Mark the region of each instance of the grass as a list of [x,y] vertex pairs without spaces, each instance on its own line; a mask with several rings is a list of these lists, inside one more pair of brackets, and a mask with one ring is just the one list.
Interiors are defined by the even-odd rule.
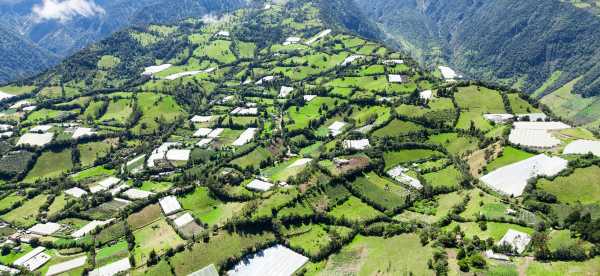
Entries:
[[392,121],[384,127],[377,130],[372,133],[372,136],[380,138],[385,137],[393,137],[402,136],[421,131],[425,129],[424,127],[416,123],[398,120],[397,119]]
[[37,87],[33,86],[24,86],[8,85],[10,86],[6,86],[0,87],[0,91],[10,94],[15,95],[21,95],[25,94],[30,93]]
[[394,210],[397,208],[404,206],[409,191],[400,185],[390,180],[379,176],[372,172],[364,176],[356,179],[351,185],[356,190],[365,197],[378,205],[383,207],[387,210]]
[[31,170],[27,175],[23,181],[27,183],[32,183],[39,179],[50,178],[55,178],[68,171],[73,168],[71,149],[69,148],[59,152],[47,151],[40,156]]
[[170,259],[170,263],[175,270],[175,275],[186,275],[202,268],[210,264],[215,264],[217,271],[227,259],[232,256],[240,256],[240,252],[245,249],[256,247],[276,240],[274,234],[267,232],[259,234],[244,234],[219,232],[219,234],[211,237],[207,243],[200,242],[195,244],[188,250],[178,253]]
[[476,138],[469,136],[461,135],[457,133],[443,133],[430,136],[428,140],[431,143],[440,145],[444,147],[450,153],[454,155],[460,155],[476,150],[478,147],[478,141]]
[[532,113],[536,113],[540,112],[540,110],[534,107],[528,102],[526,100],[522,99],[518,93],[510,93],[512,94],[507,94],[508,99],[513,112],[513,113],[517,114]]
[[214,59],[223,64],[227,64],[236,61],[236,57],[230,49],[231,45],[231,41],[221,40],[210,41],[207,45],[203,45],[194,50],[194,57],[206,57]]
[[553,72],[551,76],[531,95],[536,98],[544,94],[547,90],[550,87],[559,79],[563,72],[558,70]]
[[527,152],[521,150],[510,146],[508,146],[503,148],[502,155],[491,162],[486,166],[486,171],[490,172],[502,167],[508,165],[527,159],[534,156],[534,154]]
[[97,178],[107,176],[114,175],[115,171],[111,169],[108,169],[103,166],[97,166],[92,168],[84,170],[75,174],[71,177],[74,181],[80,181],[92,178]]
[[460,87],[455,95],[455,100],[458,106],[462,109],[481,112],[481,114],[486,113],[504,113],[506,112],[500,92],[488,88],[471,85],[467,87]]
[[563,203],[573,204],[579,202],[583,204],[591,204],[598,203],[600,198],[600,180],[598,177],[600,174],[600,167],[596,166],[589,166],[591,167],[577,169],[571,174],[567,176],[561,176],[557,177],[552,181],[545,179],[540,179],[536,185],[538,189],[548,192],[556,196],[559,201]]
[[33,198],[24,202],[23,205],[1,216],[2,220],[10,223],[16,226],[24,228],[28,228],[36,224],[36,216],[38,215],[40,207],[46,203],[48,196],[49,195],[41,194]]
[[305,164],[300,166],[295,166],[290,168],[288,167],[301,158],[293,158],[287,161],[282,162],[272,167],[268,167],[261,171],[261,175],[267,177],[273,181],[287,181],[290,177],[294,177],[303,171],[306,167],[310,165],[310,163]]
[[174,183],[168,182],[147,181],[144,181],[139,189],[146,191],[157,193],[166,191],[172,187]]
[[147,206],[141,210],[128,216],[127,221],[130,227],[130,229],[135,230],[147,225],[159,219],[162,215],[160,206],[157,204],[152,204]]
[[339,105],[343,103],[344,101],[328,97],[317,97],[303,106],[298,108],[293,106],[287,109],[287,113],[289,120],[287,124],[288,129],[291,130],[303,129],[308,127],[310,121],[318,119],[326,114],[327,110],[330,110]]
[[104,70],[111,69],[115,67],[120,64],[121,60],[117,57],[110,55],[105,55],[101,57],[97,64],[97,67]]
[[133,134],[151,134],[157,131],[159,126],[157,121],[162,121],[165,123],[173,123],[177,118],[185,115],[184,111],[177,103],[175,99],[171,96],[152,93],[139,93],[137,96],[137,105],[142,114],[142,116],[132,130]]
[[475,220],[481,215],[485,215],[486,218],[493,219],[499,219],[507,216],[506,211],[509,207],[509,205],[504,203],[499,199],[491,195],[477,189],[475,189],[470,191],[470,196],[471,198],[467,205],[465,211],[460,215],[463,217],[471,220]]
[[128,257],[129,254],[127,241],[122,240],[117,242],[112,245],[104,247],[96,251],[95,261],[97,267],[105,265],[119,260]]
[[347,219],[348,221],[360,223],[370,221],[382,216],[384,215],[377,210],[363,202],[357,197],[351,196],[345,202],[338,206],[337,206],[328,213],[332,216],[338,219]]
[[257,169],[260,167],[260,163],[267,159],[272,157],[272,154],[268,150],[263,147],[258,147],[249,153],[233,160],[230,163],[238,166],[242,168],[253,167],[251,168]]
[[72,113],[68,111],[67,111],[48,109],[44,108],[44,109],[37,110],[33,112],[28,115],[26,120],[22,122],[25,124],[30,124],[43,123],[51,120],[55,121],[56,120],[61,120],[61,119],[66,117]]
[[384,152],[385,169],[386,171],[400,164],[409,163],[420,161],[436,157],[442,157],[443,153],[434,150],[426,149],[404,149],[397,151],[388,151]]
[[52,217],[56,215],[65,208],[65,207],[67,203],[66,195],[64,194],[59,194],[61,195],[55,197],[51,205],[49,206],[48,211],[48,217]]
[[486,239],[491,238],[497,243],[506,233],[510,229],[516,230],[531,235],[535,231],[534,229],[514,224],[494,222],[487,222],[487,228],[484,232],[480,229],[478,223],[474,222],[470,222],[460,223],[452,222],[451,224],[445,227],[445,229],[453,229],[456,225],[460,225],[461,230],[465,232],[465,236],[468,238],[472,238],[476,235],[482,240]]
[[236,211],[240,211],[242,204],[233,202],[229,203],[225,203],[211,196],[207,187],[197,187],[194,192],[178,198],[183,209],[191,212],[193,216],[199,219],[200,221],[209,225],[219,225],[225,222],[227,219],[232,217]]
[[543,97],[540,101],[551,109],[555,114],[559,114],[563,117],[567,118],[573,121],[577,124],[587,124],[597,121],[600,116],[600,97],[591,97],[585,98],[573,92],[573,88],[582,77],[573,80],[550,94]]
[[110,101],[110,102],[103,116],[99,118],[99,121],[106,124],[125,125],[130,116],[133,111],[133,101],[130,99],[114,99]]
[[357,126],[362,126],[367,124],[372,123],[376,125],[380,125],[386,122],[390,117],[390,108],[383,106],[372,106],[368,107],[357,107],[353,108],[353,112],[350,118],[354,120]]
[[23,200],[25,198],[24,197],[15,193],[13,193],[5,197],[0,200],[0,210],[5,210],[11,208],[13,205],[14,204]]
[[551,276],[574,275],[597,275],[598,271],[600,271],[600,257],[596,257],[587,261],[579,262],[572,261],[566,262],[561,261],[557,262],[551,262],[545,263],[537,262],[533,262],[527,267],[526,274],[532,276]]
[[174,248],[179,245],[184,243],[184,241],[163,218],[134,232],[136,245],[134,250],[134,254],[137,263],[142,263],[146,261],[151,251],[154,250],[157,254],[161,255],[169,248]]
[[303,225],[295,227],[291,227],[285,231],[284,235],[289,242],[289,246],[294,249],[300,249],[303,255],[314,257],[319,256],[319,254],[325,247],[329,246],[332,240],[329,233],[334,231],[340,236],[346,236],[350,233],[351,229],[346,227],[309,224],[310,225]]
[[[413,234],[405,234],[388,238],[374,237],[368,237],[360,235],[356,236],[350,244],[342,248],[340,252],[329,257],[324,269],[315,275],[410,275],[435,275],[434,271],[428,269],[427,261],[432,258],[433,250],[429,245],[422,246],[417,235]],[[399,250],[389,250],[394,248]]]
[[93,165],[98,158],[102,158],[106,156],[110,151],[111,145],[105,141],[100,142],[93,142],[82,144],[78,144],[77,146],[80,153],[80,162],[82,167],[87,167]]
[[463,176],[459,170],[455,166],[451,165],[441,170],[423,175],[423,177],[427,182],[430,185],[435,188],[442,187],[456,188],[460,186],[460,185],[463,180]]
[[592,244],[586,241],[576,238],[572,237],[573,233],[569,230],[554,230],[549,233],[548,247],[551,251],[555,251],[562,248],[567,248],[572,246],[581,247],[586,249],[586,251],[592,249]]

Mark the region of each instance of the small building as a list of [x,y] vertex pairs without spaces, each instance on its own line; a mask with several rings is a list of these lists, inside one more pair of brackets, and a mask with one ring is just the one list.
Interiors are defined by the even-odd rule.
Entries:
[[246,189],[263,192],[267,191],[273,187],[275,185],[269,182],[257,179],[255,179],[246,185]]
[[186,276],[219,276],[219,274],[214,264],[211,264],[199,270],[189,274]]
[[48,223],[41,224],[39,223],[35,225],[28,229],[28,232],[34,234],[45,236],[51,235],[60,230],[63,227],[59,224],[51,222],[46,222]]
[[503,237],[498,243],[498,245],[503,245],[507,244],[511,246],[518,254],[522,254],[524,252],[531,240],[531,238],[528,234],[518,231],[511,229],[509,229]]
[[159,203],[165,215],[170,215],[180,211],[182,208],[180,204],[175,196],[166,196],[168,197],[164,197],[159,200]]
[[71,196],[76,198],[80,198],[88,193],[84,190],[78,187],[74,187],[64,191],[64,193]]
[[370,148],[370,143],[368,139],[361,139],[359,140],[347,140],[343,141],[343,147],[346,149],[361,150],[365,150],[369,148]]
[[409,78],[407,76],[403,75],[393,74],[389,74],[388,77],[388,82],[391,83],[402,83],[406,82]]

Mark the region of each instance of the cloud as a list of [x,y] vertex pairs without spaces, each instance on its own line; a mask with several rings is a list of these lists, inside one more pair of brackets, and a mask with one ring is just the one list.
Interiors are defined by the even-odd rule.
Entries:
[[94,0],[43,0],[40,5],[37,4],[33,6],[32,11],[34,16],[40,21],[49,20],[57,20],[63,22],[68,21],[76,16],[92,17],[98,14],[104,14],[105,10],[94,2]]

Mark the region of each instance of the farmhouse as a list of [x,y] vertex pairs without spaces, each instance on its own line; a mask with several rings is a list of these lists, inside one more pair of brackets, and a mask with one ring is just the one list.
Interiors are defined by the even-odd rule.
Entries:
[[35,248],[31,251],[13,262],[13,265],[18,266],[22,266],[31,271],[35,270],[43,265],[51,259],[51,257],[43,252],[44,252],[46,248],[41,246]]
[[265,83],[274,81],[275,80],[275,76],[266,76],[262,78],[255,83],[257,85],[261,85]]
[[284,98],[288,96],[294,89],[293,87],[283,86],[280,89],[279,97]]
[[41,133],[43,134],[35,133],[25,133],[24,135],[20,137],[19,142],[18,140],[17,145],[27,145],[41,147],[51,142],[54,136],[54,133]]
[[516,196],[520,196],[525,188],[529,179],[539,176],[553,176],[567,168],[568,162],[567,160],[557,157],[550,157],[544,154],[541,154],[525,160],[497,169],[479,179],[483,182],[498,191],[508,195]]
[[274,185],[271,183],[257,179],[255,179],[246,185],[246,187],[247,189],[264,192],[272,188]]
[[251,141],[254,137],[258,129],[256,128],[248,128],[240,135],[238,139],[237,139],[231,144],[234,146],[241,146],[246,144]]
[[401,166],[397,166],[392,169],[388,171],[387,172],[388,175],[393,178],[397,181],[399,182],[414,187],[412,188],[420,189],[423,187],[419,180],[412,177],[405,173],[409,170]]
[[5,92],[0,91],[0,101],[14,97],[16,95],[9,94]]
[[154,195],[154,193],[138,189],[134,188],[129,188],[131,189],[127,189],[123,194],[124,195],[128,198],[133,200],[140,199],[145,199],[152,195]]
[[313,160],[310,158],[302,158],[297,160],[288,166],[287,168],[291,168],[303,166],[311,162]]
[[62,226],[59,224],[51,222],[48,222],[43,224],[39,223],[35,225],[28,229],[28,233],[29,232],[33,234],[45,236],[51,235],[60,230]]
[[170,215],[175,213],[181,210],[182,209],[180,204],[175,196],[166,196],[168,197],[164,197],[159,200],[159,203],[165,215]]
[[156,166],[155,165],[155,161],[161,160],[165,159],[166,154],[170,148],[180,146],[181,144],[177,142],[165,142],[160,146],[153,151],[147,161],[147,166],[151,168]]
[[282,44],[286,46],[288,46],[286,45],[296,44],[300,42],[301,40],[301,38],[297,37],[288,37],[284,43]]
[[215,129],[208,134],[207,137],[212,138],[216,138],[220,136],[224,130],[223,128],[217,128]]
[[337,121],[336,121],[328,127],[330,134],[335,137],[343,132],[343,130],[347,124],[348,123]]
[[383,63],[385,65],[392,65],[403,64],[404,62],[404,60],[398,59],[390,59],[388,60],[384,60]]
[[199,147],[204,147],[211,143],[213,140],[213,138],[203,138],[205,139],[202,139],[195,145]]
[[449,67],[445,66],[439,66],[438,68],[440,71],[443,77],[446,81],[453,81],[461,78],[454,70]]
[[591,153],[596,156],[600,156],[600,141],[584,140],[576,140],[567,145],[563,152],[563,154],[586,154]]
[[83,256],[64,262],[50,266],[46,274],[46,276],[50,276],[60,274],[82,266],[86,264],[87,256]]
[[510,114],[483,114],[484,118],[497,124],[500,124],[505,123],[509,121],[514,118],[514,115]]
[[187,162],[189,159],[191,151],[187,149],[172,149],[168,150],[165,156],[165,159],[171,161],[176,161]]
[[155,74],[165,70],[171,67],[173,65],[171,64],[161,64],[163,65],[150,66],[145,68],[143,73],[141,74],[144,76],[151,76]]
[[368,139],[362,139],[358,140],[347,140],[343,141],[343,146],[345,149],[362,150],[368,149],[370,147],[370,143]]
[[420,99],[427,100],[431,100],[433,97],[433,91],[431,90],[423,90],[425,91],[421,91],[419,94]]
[[196,123],[203,123],[211,121],[213,118],[213,116],[207,116],[195,115],[191,120],[191,122]]
[[218,272],[214,264],[211,264],[199,270],[192,273],[188,274],[188,276],[219,276]]
[[93,132],[91,128],[81,127],[79,127],[75,129],[72,136],[72,139],[77,139],[82,137],[89,136],[95,134],[95,132]]
[[514,250],[519,254],[523,253],[530,242],[531,238],[528,234],[524,233],[511,229],[509,229],[503,237],[498,243],[498,245],[508,244],[511,245]]
[[72,233],[71,236],[76,239],[80,238],[91,232],[97,228],[97,227],[101,227],[110,223],[115,219],[108,219],[110,220],[103,221],[99,221],[95,220],[90,222],[78,230]]
[[45,133],[49,131],[49,130],[53,128],[53,126],[51,125],[39,125],[35,126],[30,129],[29,128],[29,132],[34,133]]
[[561,122],[515,122],[509,136],[509,140],[511,143],[527,147],[538,148],[551,148],[558,145],[562,142],[551,135],[550,131],[556,131],[570,128],[571,127]]
[[194,221],[194,220],[190,213],[185,213],[174,220],[173,222],[178,228],[183,227],[188,224]]
[[408,77],[403,75],[393,74],[389,74],[388,77],[388,82],[393,83],[402,83],[407,81],[408,79]]
[[92,271],[87,275],[91,276],[106,276],[113,275],[129,270],[131,267],[128,257],[120,260],[107,265],[103,266]]
[[64,191],[65,193],[66,194],[76,198],[80,198],[88,193],[84,190],[78,187],[74,187]]
[[275,246],[265,249],[258,253],[246,257],[231,270],[226,273],[230,276],[252,276],[275,275],[291,275],[308,261],[308,258],[293,251],[281,245],[275,245]]
[[317,97],[317,95],[304,95],[303,98],[305,102],[309,102],[313,100],[313,99]]
[[345,66],[350,64],[359,59],[364,58],[364,56],[360,55],[349,55],[341,64],[341,66]]
[[327,29],[323,31],[322,31],[312,38],[307,41],[306,44],[309,45],[310,45],[320,39],[330,34],[332,31],[331,29]]
[[195,137],[205,137],[212,132],[212,129],[208,128],[200,128],[196,130],[196,132],[192,135]]
[[228,37],[230,36],[230,32],[228,31],[222,30],[220,31],[216,34],[217,36]]
[[232,111],[229,113],[232,115],[257,115],[258,113],[258,109],[255,107],[246,108],[244,107],[237,107]]

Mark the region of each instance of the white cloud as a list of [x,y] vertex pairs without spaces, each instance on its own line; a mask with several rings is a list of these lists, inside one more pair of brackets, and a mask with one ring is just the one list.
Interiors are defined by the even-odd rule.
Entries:
[[35,17],[40,21],[49,20],[58,20],[62,22],[67,21],[76,16],[90,17],[99,14],[104,14],[105,10],[94,2],[94,0],[43,0],[41,4],[33,6],[32,11]]

